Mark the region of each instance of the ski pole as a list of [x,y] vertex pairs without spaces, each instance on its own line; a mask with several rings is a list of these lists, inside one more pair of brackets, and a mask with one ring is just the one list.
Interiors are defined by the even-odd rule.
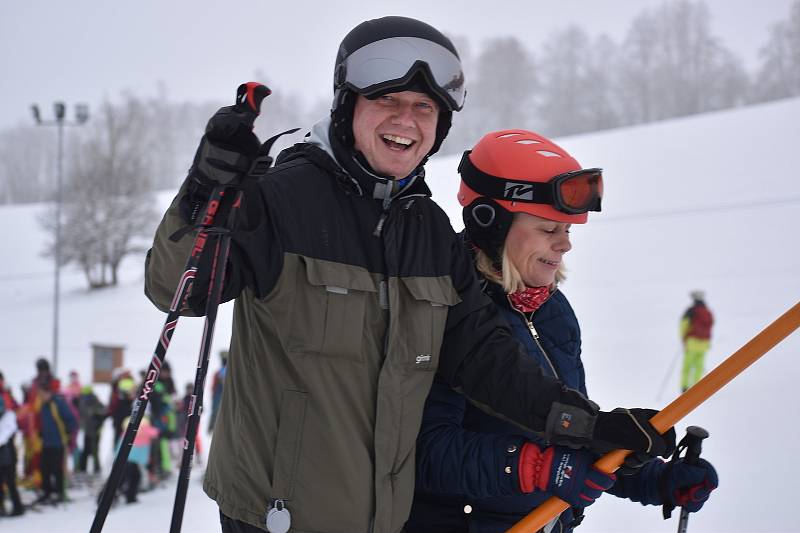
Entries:
[[669,380],[673,373],[675,365],[680,357],[683,350],[679,346],[676,353],[676,354],[669,366],[667,373],[666,373],[658,390],[658,393],[656,397],[656,401],[660,400],[663,394],[665,388]]
[[187,419],[180,470],[173,509],[170,533],[180,533],[194,454],[194,447],[202,406],[206,375],[208,370],[211,346],[219,304],[221,299],[227,261],[230,249],[230,230],[234,227],[235,217],[242,201],[242,192],[238,191],[229,216],[227,226],[231,229],[215,228],[218,235],[211,270],[211,282],[209,286],[205,314],[205,320],[198,360],[194,386],[187,412]]
[[[211,348],[218,309],[221,298],[230,246],[230,232],[234,229],[236,216],[242,201],[243,195],[240,189],[235,198],[227,222],[224,227],[215,228],[218,235],[215,253],[211,268],[211,282],[208,288],[205,313],[206,318],[199,351],[196,374],[187,414],[187,418],[181,462],[170,528],[170,533],[180,533],[194,454],[194,448],[202,410],[204,389],[208,370]],[[272,92],[266,86],[253,82],[238,86],[236,101],[236,107],[253,119],[259,114],[261,101]],[[269,146],[262,147],[263,160],[268,168],[269,149],[272,143],[268,142]],[[262,158],[257,158],[255,162],[260,162]],[[251,172],[255,172],[251,165]]]
[[[713,395],[800,326],[800,303],[797,303],[709,373],[703,378],[650,419],[651,424],[660,432],[666,431]],[[567,503],[556,497],[551,497],[511,528],[506,533],[533,533],[546,525],[551,520],[569,507]],[[594,466],[603,472],[612,473],[621,465],[630,451],[619,449],[606,454],[597,461]]]
[[100,533],[108,514],[113,498],[120,483],[131,448],[161,369],[166,357],[166,353],[186,299],[189,297],[192,285],[219,206],[225,193],[224,187],[216,187],[212,192],[201,219],[202,224],[194,240],[185,268],[177,287],[147,371],[144,381],[140,387],[130,415],[128,424],[118,450],[110,473],[102,491],[98,507],[89,533]]
[[[205,207],[186,265],[184,273],[180,279],[147,372],[134,403],[126,430],[100,498],[90,533],[100,533],[109,512],[114,495],[121,481],[125,466],[131,450],[133,442],[166,356],[167,350],[183,307],[190,294],[202,255],[211,234],[216,232],[214,226],[216,215],[225,194],[226,186],[217,186],[213,190]],[[261,103],[271,92],[269,88],[257,82],[248,82],[238,86],[234,110],[239,113],[230,113],[221,117],[214,123],[209,122],[209,127],[219,130],[222,135],[232,135],[243,125],[252,127],[252,123],[259,112]],[[219,251],[219,245],[215,252]]]
[[[702,440],[708,438],[709,434],[706,430],[698,426],[691,426],[687,428],[687,448],[686,455],[684,460],[686,464],[697,464],[702,450]],[[681,509],[677,533],[686,533],[688,527],[689,511],[683,507]]]

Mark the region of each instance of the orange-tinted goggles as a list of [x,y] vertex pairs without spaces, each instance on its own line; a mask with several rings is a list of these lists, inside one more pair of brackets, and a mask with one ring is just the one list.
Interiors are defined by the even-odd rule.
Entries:
[[552,205],[560,211],[571,214],[581,214],[590,211],[600,211],[603,191],[602,169],[592,168],[568,172],[555,177],[550,180],[554,197]]

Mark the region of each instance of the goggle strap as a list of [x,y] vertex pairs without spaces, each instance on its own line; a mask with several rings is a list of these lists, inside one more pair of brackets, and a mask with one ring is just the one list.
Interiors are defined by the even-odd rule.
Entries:
[[472,190],[481,195],[498,200],[504,200],[518,202],[554,205],[556,200],[553,195],[553,188],[550,182],[545,183],[510,180],[485,173],[473,165],[468,156],[472,151],[464,151],[458,170],[463,180]]

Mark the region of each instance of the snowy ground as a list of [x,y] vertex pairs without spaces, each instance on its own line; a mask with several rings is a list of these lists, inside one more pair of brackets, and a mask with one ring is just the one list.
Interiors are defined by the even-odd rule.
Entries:
[[[620,405],[662,407],[677,395],[677,323],[692,289],[703,288],[717,320],[708,365],[718,364],[800,299],[800,253],[796,244],[800,215],[800,182],[797,178],[796,150],[800,142],[800,99],[560,140],[586,166],[602,166],[607,173],[603,214],[591,214],[588,226],[573,228],[573,249],[567,257],[570,277],[563,286],[581,321],[590,394],[606,409]],[[794,390],[800,377],[800,333],[794,334],[677,426],[680,434],[687,425],[702,425],[711,432],[703,452],[719,469],[721,484],[706,507],[691,519],[690,530],[708,532],[800,532],[800,522],[791,504],[800,470],[795,459],[800,433]],[[35,357],[50,352],[52,273],[50,262],[38,256],[44,238],[35,220],[46,205],[0,207],[6,261],[0,263],[0,321],[3,343],[0,367],[13,387],[32,377]],[[62,281],[60,374],[76,368],[86,381],[90,371],[90,342],[126,345],[126,365],[134,369],[146,366],[164,318],[142,295],[142,257],[126,262],[120,288],[87,294],[79,273],[65,270]],[[589,509],[581,532],[674,532],[677,520],[662,521],[659,510],[605,496]],[[0,519],[2,533],[88,531],[94,509],[90,495],[77,491],[70,505],[15,519]],[[173,486],[141,495],[141,503],[113,509],[104,530],[113,533],[167,530],[174,496]],[[178,388],[193,378],[201,320],[182,318],[169,352]],[[447,209],[456,228],[462,227],[455,197],[457,157],[444,157],[429,163],[428,174],[435,198]],[[191,482],[184,531],[218,531],[216,508],[201,492],[198,472]],[[226,347],[230,333],[230,307],[224,305],[218,323],[214,351]],[[660,387],[671,366],[674,370],[662,392]],[[110,443],[105,443],[106,466],[110,464]]]

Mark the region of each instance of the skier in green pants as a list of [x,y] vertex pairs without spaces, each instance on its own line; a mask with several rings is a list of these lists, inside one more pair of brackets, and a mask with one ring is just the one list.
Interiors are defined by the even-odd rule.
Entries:
[[710,347],[711,330],[713,325],[713,316],[704,301],[705,296],[703,291],[696,290],[689,293],[694,302],[685,312],[680,323],[680,331],[684,346],[684,354],[681,378],[681,390],[685,391],[701,379],[704,373],[704,366],[705,356]]

